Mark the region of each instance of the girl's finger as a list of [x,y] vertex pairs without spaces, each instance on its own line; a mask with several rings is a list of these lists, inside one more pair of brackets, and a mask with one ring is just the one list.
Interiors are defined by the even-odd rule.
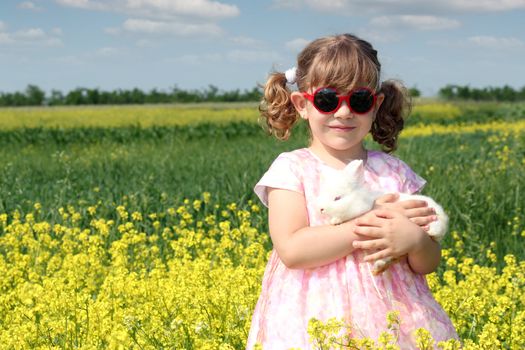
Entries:
[[354,222],[356,226],[369,226],[380,227],[385,224],[384,219],[390,219],[394,218],[395,213],[393,211],[384,209],[375,209],[356,219]]
[[428,216],[435,215],[435,211],[434,208],[428,207],[422,207],[424,208],[419,208],[405,209],[405,214],[408,218],[423,217]]
[[399,194],[397,193],[391,193],[383,195],[376,200],[376,204],[381,205],[381,204],[390,203],[396,202],[399,197]]
[[380,227],[384,219],[376,217],[375,215],[367,215],[367,216],[356,219],[354,223],[356,227],[369,227],[367,226],[376,227]]
[[382,209],[376,209],[371,212],[375,217],[385,219],[394,219],[397,213],[396,212],[392,210]]
[[431,223],[437,220],[437,217],[435,216],[426,216],[424,217],[418,217],[410,218],[410,222],[411,221],[419,226],[426,226]]
[[381,259],[392,257],[387,249],[383,249],[385,250],[382,250],[366,256],[364,259],[365,262],[372,262]]
[[374,238],[378,238],[384,236],[382,235],[382,231],[379,227],[367,226],[357,226],[353,229],[355,234]]
[[404,200],[399,203],[404,207],[402,208],[408,209],[419,208],[428,207],[428,203],[426,201],[417,199],[412,199],[408,200]]
[[383,249],[385,248],[385,244],[384,240],[378,239],[372,239],[374,240],[358,241],[353,241],[353,248],[357,249],[370,250],[374,250]]

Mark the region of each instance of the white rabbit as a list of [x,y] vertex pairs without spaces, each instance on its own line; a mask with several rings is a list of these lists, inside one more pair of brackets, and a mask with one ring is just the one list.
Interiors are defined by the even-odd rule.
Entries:
[[[319,199],[318,206],[322,213],[329,216],[331,224],[339,224],[359,216],[369,211],[373,208],[375,200],[387,192],[382,192],[374,191],[368,188],[364,180],[364,168],[362,159],[349,162],[343,170],[335,172],[334,176],[330,176],[322,188],[323,192]],[[412,195],[400,193],[399,200],[416,199],[427,201],[428,206],[435,209],[437,220],[430,223],[428,233],[434,240],[439,241],[445,236],[448,228],[448,217],[441,206],[435,202],[432,198],[421,195]],[[373,267],[373,273],[378,274],[386,270],[393,261],[393,259],[381,259],[375,261]]]

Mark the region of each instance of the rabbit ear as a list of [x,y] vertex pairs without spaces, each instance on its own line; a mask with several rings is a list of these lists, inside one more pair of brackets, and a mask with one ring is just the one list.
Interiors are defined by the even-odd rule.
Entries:
[[360,160],[354,160],[348,163],[344,169],[344,172],[348,174],[349,175],[355,176],[361,174],[363,170],[363,161],[359,159]]

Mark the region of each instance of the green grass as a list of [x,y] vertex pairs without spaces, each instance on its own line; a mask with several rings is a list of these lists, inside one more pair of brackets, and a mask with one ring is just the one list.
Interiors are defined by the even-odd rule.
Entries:
[[[225,125],[208,124],[177,126],[94,128],[81,127],[68,129],[44,128],[23,128],[0,131],[0,212],[11,212],[16,209],[23,213],[30,211],[34,202],[42,203],[46,220],[52,220],[57,214],[57,209],[69,205],[78,205],[79,201],[96,204],[101,201],[101,210],[112,216],[114,206],[125,201],[130,209],[142,212],[153,212],[165,207],[160,200],[164,193],[170,203],[177,204],[185,198],[199,198],[204,191],[211,192],[220,204],[234,202],[242,206],[255,199],[252,188],[276,156],[281,152],[305,146],[308,140],[308,134],[304,125],[297,128],[289,141],[281,142],[267,136],[257,124],[248,122],[233,122]],[[401,138],[397,155],[429,182],[424,192],[433,197],[445,207],[451,218],[451,229],[473,238],[467,242],[467,250],[475,257],[493,241],[497,243],[497,254],[513,253],[523,260],[525,255],[521,233],[525,228],[525,218],[522,202],[525,167],[525,137],[523,131],[505,135],[493,132],[468,134],[438,135],[422,137]],[[493,106],[481,105],[479,115],[506,123],[510,120],[520,120],[524,107],[518,104],[515,110],[506,104],[497,109]],[[473,104],[467,117],[474,123],[475,113]],[[444,242],[445,246],[453,244],[449,236]]]

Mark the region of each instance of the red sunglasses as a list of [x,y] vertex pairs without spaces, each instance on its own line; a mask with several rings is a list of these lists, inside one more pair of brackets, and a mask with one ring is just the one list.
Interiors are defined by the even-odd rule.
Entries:
[[359,87],[352,89],[348,95],[339,95],[336,89],[328,87],[320,87],[312,95],[303,91],[303,96],[313,103],[314,107],[321,113],[328,114],[336,112],[340,107],[344,100],[347,104],[352,113],[359,114],[366,114],[372,109],[376,101],[376,94],[370,89],[366,87]]

